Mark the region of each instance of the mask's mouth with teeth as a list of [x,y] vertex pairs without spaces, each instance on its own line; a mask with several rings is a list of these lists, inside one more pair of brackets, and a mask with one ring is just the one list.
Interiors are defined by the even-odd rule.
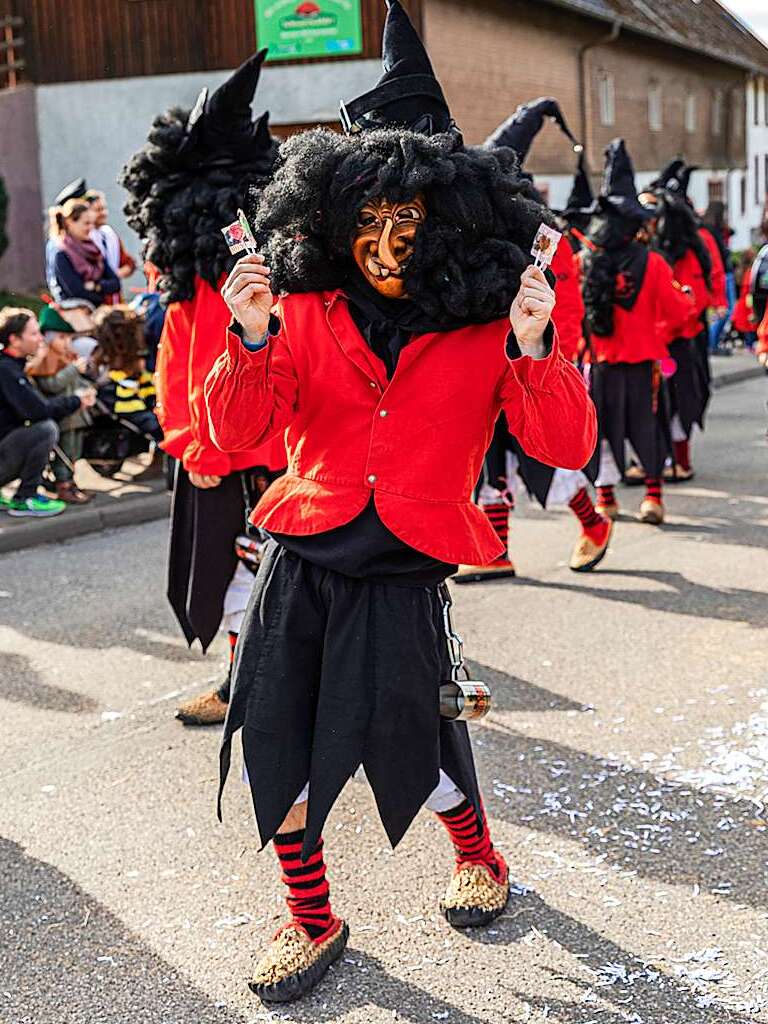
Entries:
[[361,272],[370,285],[385,297],[396,299],[406,298],[404,277],[413,256],[417,231],[426,218],[426,209],[422,195],[417,195],[414,199],[404,202],[393,202],[381,196],[367,201],[358,213],[356,229],[351,242],[352,254]]

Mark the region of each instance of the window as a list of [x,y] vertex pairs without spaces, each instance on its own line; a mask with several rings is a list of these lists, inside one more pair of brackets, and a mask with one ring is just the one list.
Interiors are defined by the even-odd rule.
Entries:
[[768,155],[765,155],[764,160],[764,185],[766,190],[768,190]]
[[753,102],[753,118],[755,126],[759,124],[759,114],[758,103],[759,99],[757,78],[752,83],[751,93]]
[[692,134],[697,131],[697,98],[695,93],[690,92],[686,95],[685,106],[685,128],[687,133]]
[[710,204],[716,201],[724,201],[725,199],[724,183],[722,179],[716,178],[711,178],[708,182],[708,200]]
[[754,202],[759,205],[760,201],[760,166],[759,157],[755,154],[754,161]]
[[718,136],[722,135],[723,125],[723,89],[716,89],[713,94],[712,101],[712,115],[711,130],[713,135]]
[[615,124],[615,102],[614,79],[612,74],[601,71],[598,76],[598,92],[599,98],[600,120],[601,124],[605,126],[610,126]]
[[744,101],[742,92],[738,89],[732,93],[732,138],[736,143],[741,142],[746,124],[746,120],[744,112]]
[[648,118],[650,131],[659,132],[663,130],[662,95],[662,89],[660,83],[653,81],[649,84],[648,97]]
[[741,215],[743,218],[746,214],[747,208],[747,174],[742,172],[740,180],[740,201]]

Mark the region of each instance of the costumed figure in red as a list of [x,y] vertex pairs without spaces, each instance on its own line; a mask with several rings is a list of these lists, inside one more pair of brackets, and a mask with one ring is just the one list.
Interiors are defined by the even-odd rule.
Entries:
[[[710,396],[710,378],[708,335],[708,311],[713,308],[720,310],[727,307],[724,266],[716,241],[710,231],[701,227],[687,194],[691,174],[694,169],[678,159],[670,163],[640,197],[640,202],[648,209],[650,216],[646,226],[652,245],[668,262],[678,283],[690,289],[693,300],[691,315],[678,334],[669,333],[669,350],[673,371],[666,379],[669,402],[672,461],[663,474],[668,482],[686,482],[693,477],[690,444],[695,426],[703,429],[704,417]],[[627,479],[640,475],[636,469]]]
[[323,823],[346,782],[363,766],[390,842],[396,846],[424,804],[437,814],[455,847],[457,866],[441,904],[448,922],[458,929],[486,924],[503,912],[509,893],[508,865],[494,847],[477,780],[466,723],[440,716],[441,684],[450,678],[447,579],[461,563],[492,563],[502,546],[471,496],[501,408],[522,445],[543,462],[579,468],[595,447],[595,414],[583,381],[562,355],[549,320],[555,296],[528,254],[545,211],[531,198],[512,152],[465,149],[423,46],[399,2],[390,0],[384,34],[384,75],[373,90],[341,107],[345,136],[316,128],[283,142],[277,171],[256,207],[253,227],[263,257],[241,259],[223,289],[236,323],[205,387],[213,436],[223,451],[237,451],[285,433],[289,466],[256,508],[253,521],[271,535],[241,632],[221,753],[221,786],[229,770],[232,740],[239,729],[261,842],[272,842],[282,868],[290,916],[255,969],[250,986],[266,1002],[286,1002],[311,989],[346,946],[348,927],[331,909],[322,838]]
[[[230,665],[250,590],[261,541],[246,531],[248,513],[277,473],[286,465],[281,439],[228,454],[212,444],[203,392],[205,378],[222,350],[230,316],[219,290],[233,262],[220,228],[234,222],[251,189],[263,186],[272,169],[278,145],[269,132],[266,113],[254,123],[251,108],[266,50],[261,50],[242,65],[211,96],[204,88],[193,110],[175,108],[155,118],[146,146],[126,166],[120,180],[130,195],[125,207],[128,222],[144,241],[144,258],[159,271],[158,286],[167,309],[157,364],[158,415],[166,436],[161,447],[176,460],[167,594],[189,645],[197,638],[205,651],[221,627],[229,634]],[[211,724],[224,721],[229,695],[231,667],[222,685],[182,705],[176,715],[187,724]]]
[[667,342],[689,323],[694,309],[692,299],[676,282],[671,268],[665,259],[636,238],[650,213],[637,199],[633,168],[623,140],[617,139],[606,149],[606,165],[601,192],[596,201],[586,235],[589,245],[582,253],[584,297],[590,341],[592,395],[597,408],[601,442],[598,478],[598,508],[602,514],[615,518],[619,511],[614,489],[624,475],[627,443],[631,446],[645,470],[645,495],[640,507],[639,521],[656,525],[663,523],[662,472],[668,448],[664,433],[664,412],[661,391],[661,364],[668,356]]
[[[457,582],[476,582],[516,574],[508,552],[509,517],[515,506],[518,476],[527,490],[545,510],[568,506],[579,521],[580,533],[569,561],[570,569],[581,572],[592,571],[607,554],[613,522],[596,511],[588,490],[588,475],[593,481],[597,468],[597,458],[592,459],[583,472],[550,467],[529,456],[510,432],[503,413],[498,422],[476,494],[476,499],[505,547],[505,553],[489,566],[462,566],[455,578]],[[584,307],[580,289],[579,268],[571,238],[563,236],[550,265],[556,297],[553,319],[563,356],[575,365],[581,363],[584,349],[583,325]],[[580,157],[580,167],[583,177],[578,183],[582,191],[586,183],[587,197],[573,196],[573,202],[591,203],[592,196],[583,162],[583,150],[572,134],[557,101],[550,97],[543,97],[520,106],[485,142],[485,147],[494,150],[503,147],[512,148],[523,166],[533,142],[547,119],[551,119],[569,140]],[[533,181],[524,170],[523,175]]]

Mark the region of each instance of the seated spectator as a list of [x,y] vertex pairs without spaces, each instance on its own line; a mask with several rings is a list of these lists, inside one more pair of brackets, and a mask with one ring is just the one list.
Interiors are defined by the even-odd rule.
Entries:
[[[28,362],[27,373],[44,396],[77,395],[92,386],[82,375],[87,369],[86,359],[78,357],[72,349],[72,339],[75,333],[74,328],[51,306],[45,306],[39,320],[46,344]],[[73,467],[82,456],[84,431],[93,423],[88,409],[80,408],[60,421],[58,450],[54,455],[52,466],[57,498],[68,504],[87,504],[92,498],[76,485]]]
[[150,436],[157,442],[162,440],[163,434],[154,410],[156,394],[152,376],[146,368],[146,346],[142,319],[128,306],[102,307],[96,311],[94,336],[98,342],[98,348],[94,355],[94,361],[99,363],[101,371],[97,383],[99,402],[120,419],[131,423],[144,434]]
[[53,294],[56,301],[74,298],[85,299],[97,306],[110,301],[109,297],[120,291],[120,281],[115,272],[109,265],[101,250],[90,237],[95,225],[95,217],[89,203],[85,200],[75,199],[50,210],[50,236],[57,244],[50,273]]
[[[115,271],[121,282],[136,271],[136,262],[125,248],[121,240],[113,228],[107,223],[109,212],[104,193],[96,190],[89,190],[86,194],[86,198],[90,205],[95,217],[95,226],[91,236],[92,240],[98,245],[110,267]],[[119,289],[110,298],[111,303],[116,304],[122,301],[121,293]]]
[[72,395],[60,395],[46,400],[33,386],[25,371],[28,359],[36,354],[44,341],[35,315],[28,309],[5,308],[0,313],[0,488],[19,477],[20,483],[12,500],[0,499],[0,504],[9,515],[17,517],[30,516],[37,517],[58,515],[68,507],[63,501],[50,499],[38,493],[51,451],[59,439],[59,421],[81,409],[91,408],[95,401],[95,392],[91,389]]

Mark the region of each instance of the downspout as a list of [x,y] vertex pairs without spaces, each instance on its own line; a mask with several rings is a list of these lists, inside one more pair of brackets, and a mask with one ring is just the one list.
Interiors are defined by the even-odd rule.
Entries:
[[579,88],[581,132],[581,139],[585,152],[588,166],[595,166],[591,158],[591,136],[588,113],[589,82],[587,80],[587,53],[596,47],[613,43],[619,36],[624,23],[617,17],[613,22],[609,33],[579,47],[578,54]]

